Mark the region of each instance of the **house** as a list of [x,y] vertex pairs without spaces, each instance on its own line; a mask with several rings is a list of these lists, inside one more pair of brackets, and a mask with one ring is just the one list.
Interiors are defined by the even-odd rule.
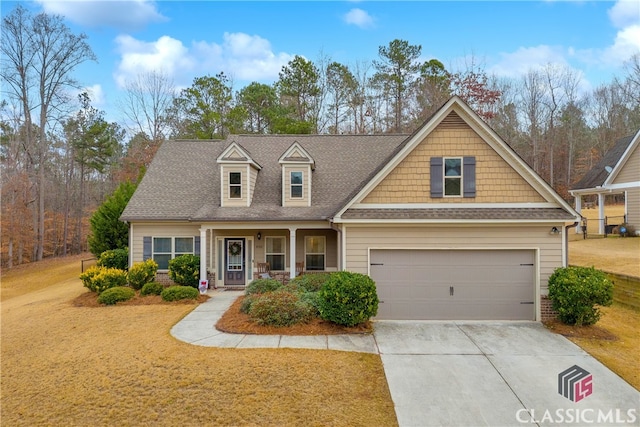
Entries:
[[[582,209],[582,197],[597,194],[599,211],[598,234],[605,234],[605,224],[605,195],[612,194],[625,194],[625,218],[616,223],[625,222],[635,226],[639,232],[640,230],[640,130],[634,135],[620,138],[598,163],[584,175],[582,179],[571,188],[570,193],[575,199],[576,210],[580,213]],[[577,227],[576,232],[581,231]]]
[[539,320],[550,311],[546,281],[555,268],[567,265],[567,232],[581,217],[457,96],[452,98],[412,135],[234,135],[223,141],[174,141],[164,142],[121,217],[130,226],[130,263],[153,257],[164,271],[170,259],[186,252],[201,256],[201,277],[217,287],[245,286],[256,276],[257,263],[269,262],[272,274],[293,277],[299,264],[306,272],[347,270],[367,274],[375,280],[380,301],[377,319],[516,319]]

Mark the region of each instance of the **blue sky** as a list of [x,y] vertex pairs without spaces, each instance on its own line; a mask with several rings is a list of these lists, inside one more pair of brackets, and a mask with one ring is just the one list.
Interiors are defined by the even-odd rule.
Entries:
[[[399,38],[422,47],[422,60],[439,59],[450,72],[465,68],[471,57],[486,70],[497,75],[517,78],[531,69],[551,63],[573,68],[582,75],[582,89],[590,89],[623,74],[622,63],[640,49],[640,0],[602,1],[408,1],[316,1],[128,1],[38,0],[21,3],[35,12],[44,11],[63,15],[72,31],[87,33],[88,41],[98,58],[98,63],[85,63],[74,73],[79,81],[92,91],[95,106],[106,111],[108,120],[120,120],[116,104],[125,82],[143,71],[160,70],[169,75],[178,88],[190,86],[194,78],[223,72],[233,78],[235,90],[253,81],[269,84],[277,80],[279,70],[298,54],[315,62],[322,56],[351,66],[377,59],[379,47]],[[2,1],[2,16],[13,10],[17,2]]]

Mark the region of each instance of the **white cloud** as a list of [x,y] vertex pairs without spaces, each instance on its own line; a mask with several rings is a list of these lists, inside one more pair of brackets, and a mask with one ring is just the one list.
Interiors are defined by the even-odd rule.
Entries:
[[374,26],[374,19],[364,10],[357,8],[352,9],[343,16],[344,21],[348,24],[357,26],[361,28],[369,28]]
[[601,57],[606,64],[621,64],[628,59],[634,54],[640,52],[640,25],[633,25],[620,30],[617,34],[613,45],[606,49]]
[[149,23],[168,21],[165,17],[157,11],[155,2],[144,0],[121,0],[117,2],[106,0],[37,0],[47,13],[62,15],[74,23],[85,26],[99,28],[112,27],[122,31],[130,31],[142,28]]
[[127,81],[140,73],[154,70],[161,71],[173,79],[177,87],[189,87],[194,77],[213,75],[223,72],[234,80],[259,81],[275,81],[281,68],[295,57],[287,53],[274,53],[268,40],[243,33],[224,33],[222,44],[204,41],[194,41],[190,47],[185,46],[181,41],[168,36],[163,36],[152,42],[141,41],[127,35],[119,36],[116,41],[122,59],[114,76],[119,86],[123,87]]
[[549,64],[568,65],[565,55],[570,53],[560,48],[546,45],[542,45],[534,47],[521,47],[514,52],[500,54],[501,59],[487,70],[499,76],[516,78],[525,74],[532,69],[539,69]]
[[618,0],[615,4],[608,12],[609,17],[613,25],[617,28],[624,28],[628,26],[636,25],[640,24],[640,0]]
[[103,108],[105,105],[105,94],[101,85],[99,84],[93,84],[95,85],[84,87],[82,90],[82,92],[86,91],[89,95],[91,102],[92,106],[99,109]]

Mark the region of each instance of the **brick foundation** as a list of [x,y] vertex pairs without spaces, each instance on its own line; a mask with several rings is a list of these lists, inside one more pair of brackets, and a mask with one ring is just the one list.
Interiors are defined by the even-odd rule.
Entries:
[[552,307],[552,301],[548,297],[542,294],[540,304],[541,302],[541,321],[553,320],[557,318],[557,313]]

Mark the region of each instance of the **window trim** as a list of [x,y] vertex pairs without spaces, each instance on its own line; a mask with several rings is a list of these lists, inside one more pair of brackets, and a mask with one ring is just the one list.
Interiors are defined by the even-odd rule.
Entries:
[[[326,253],[327,249],[326,240],[326,236],[318,235],[309,235],[311,236],[306,236],[304,241],[305,245],[304,252],[304,258],[305,270],[314,271],[326,271]],[[310,269],[307,262],[307,255],[323,255],[323,265],[321,270],[315,269]],[[308,252],[308,238],[318,238],[322,240],[323,244],[323,252]]]
[[[275,269],[273,265],[269,264],[271,269],[277,271],[282,271],[286,270],[286,254],[287,250],[286,245],[286,236],[265,236],[265,262],[269,262],[268,260],[268,256],[278,255],[282,255],[283,259],[283,269],[279,270]],[[282,246],[283,252],[268,252],[268,248],[267,239],[278,239],[282,240]]]
[[[463,157],[455,156],[456,157],[443,157],[442,167],[443,181],[442,191],[443,197],[463,197],[464,191],[464,162]],[[453,176],[451,175],[447,176],[446,173],[447,168],[446,164],[447,160],[458,160],[460,164],[460,174]],[[459,194],[447,194],[447,179],[451,180],[456,179],[459,181]]]
[[[304,199],[304,172],[302,171],[290,171],[289,179],[290,191],[289,195],[291,199]],[[293,174],[300,174],[301,179],[301,183],[299,184],[294,184],[293,181]],[[300,190],[300,196],[294,196],[293,191],[294,187],[298,188],[299,186]]]
[[[195,237],[191,236],[152,236],[151,241],[151,259],[155,260],[155,255],[170,255],[169,261],[173,259],[177,256],[186,254],[190,254],[192,255],[196,253],[195,244]],[[176,252],[176,247],[175,243],[176,239],[190,239],[192,243],[192,248],[191,252]],[[155,249],[155,245],[156,239],[170,239],[171,245],[170,252],[157,252]],[[168,269],[160,269],[159,267],[158,271],[168,271]]]
[[[243,197],[242,192],[243,194],[242,187],[242,172],[240,171],[229,171],[228,174],[228,198],[230,199],[237,200],[241,200]],[[234,184],[231,182],[231,178],[232,174],[238,174],[240,178],[239,182],[238,184]],[[238,196],[234,196],[232,192],[232,188],[239,188],[240,190],[239,194]]]

